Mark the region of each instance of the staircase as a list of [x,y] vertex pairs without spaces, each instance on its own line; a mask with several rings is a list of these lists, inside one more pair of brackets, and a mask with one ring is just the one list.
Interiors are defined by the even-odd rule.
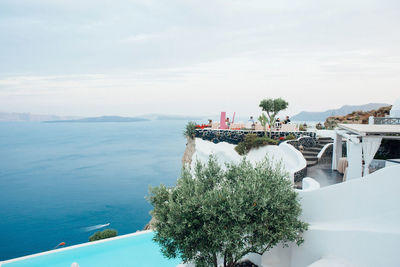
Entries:
[[318,164],[318,154],[325,145],[333,142],[333,139],[329,137],[321,137],[317,139],[317,142],[315,146],[311,147],[307,147],[302,151],[301,152],[306,160],[307,162],[307,167],[310,167],[315,165]]

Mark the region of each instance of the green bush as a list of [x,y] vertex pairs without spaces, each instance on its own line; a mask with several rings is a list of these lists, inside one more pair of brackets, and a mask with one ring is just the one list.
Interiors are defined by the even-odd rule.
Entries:
[[188,125],[186,125],[183,133],[185,137],[190,138],[192,138],[193,139],[195,135],[196,123],[192,121],[191,121],[186,124]]
[[307,124],[303,123],[305,124],[300,124],[299,127],[299,131],[306,131],[307,129]]
[[244,140],[238,144],[235,148],[235,151],[240,155],[246,155],[252,148],[256,148],[267,145],[274,145],[278,144],[278,141],[265,136],[263,137],[259,137],[255,134],[247,134],[244,138]]
[[167,187],[163,185],[150,189],[150,195],[148,199],[154,208],[151,213],[155,220],[155,241],[160,244],[163,254],[169,258],[180,258],[186,263],[190,261],[194,262],[196,266],[217,266],[217,257],[223,258],[225,267],[232,267],[246,255],[251,252],[261,254],[279,244],[285,245],[295,241],[299,245],[303,242],[302,233],[307,230],[307,224],[299,220],[301,209],[297,194],[294,190],[287,174],[280,165],[274,165],[267,159],[259,163],[255,167],[245,159],[237,165],[233,164],[226,164],[226,171],[219,166],[215,157],[211,156],[207,164],[196,163],[193,173],[187,169],[183,169],[175,187]]
[[315,127],[316,127],[317,130],[321,130],[325,128],[324,127],[320,122],[318,122]]
[[286,140],[293,140],[297,138],[292,134],[290,134],[286,136],[285,139]]
[[91,236],[89,237],[89,241],[94,241],[109,238],[117,236],[117,231],[112,229],[104,229],[106,230],[96,232]]

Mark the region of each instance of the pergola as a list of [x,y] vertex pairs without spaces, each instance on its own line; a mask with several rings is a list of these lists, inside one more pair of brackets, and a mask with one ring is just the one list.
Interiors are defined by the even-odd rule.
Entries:
[[[347,175],[346,179],[354,179],[369,174],[369,170],[368,168],[374,157],[381,143],[382,139],[400,139],[400,125],[390,125],[382,124],[378,125],[374,124],[339,124],[339,129],[335,131],[336,133],[334,140],[333,150],[332,167],[333,170],[337,170],[338,162],[342,155],[342,144],[343,138],[347,139],[346,147],[347,151],[347,158],[348,162]],[[364,173],[362,164],[364,159]]]

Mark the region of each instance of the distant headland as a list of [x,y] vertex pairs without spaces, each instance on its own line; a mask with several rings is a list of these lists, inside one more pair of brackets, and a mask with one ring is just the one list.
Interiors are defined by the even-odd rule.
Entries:
[[337,109],[332,109],[320,112],[311,112],[303,111],[291,117],[292,121],[321,121],[321,122],[325,121],[327,117],[334,116],[342,116],[350,113],[356,111],[368,111],[381,108],[382,107],[387,106],[390,104],[378,103],[368,103],[370,104],[358,105],[345,105]]

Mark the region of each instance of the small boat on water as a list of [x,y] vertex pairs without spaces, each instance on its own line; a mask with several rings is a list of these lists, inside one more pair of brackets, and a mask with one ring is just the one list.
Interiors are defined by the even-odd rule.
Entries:
[[107,224],[103,224],[95,225],[84,228],[84,232],[85,230],[86,232],[95,230],[100,229],[106,227],[110,225],[110,223],[105,223]]

